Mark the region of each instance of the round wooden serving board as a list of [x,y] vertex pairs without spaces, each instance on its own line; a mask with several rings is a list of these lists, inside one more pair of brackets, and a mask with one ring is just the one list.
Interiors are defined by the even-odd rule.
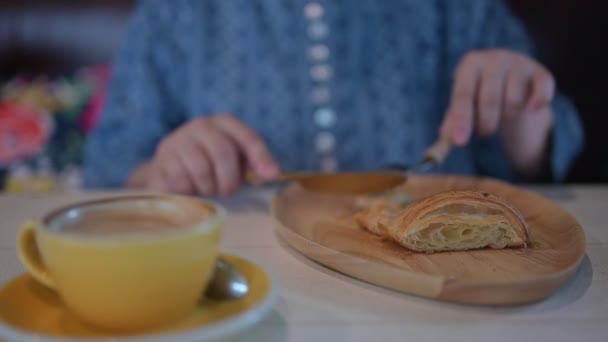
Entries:
[[421,296],[450,301],[479,304],[518,304],[536,301],[552,294],[574,274],[585,254],[585,237],[582,229],[574,218],[558,206],[538,195],[496,180],[448,176],[411,176],[405,185],[399,188],[400,192],[418,198],[449,190],[467,189],[491,192],[503,197],[523,213],[530,227],[531,246],[526,248],[497,250],[488,249],[460,252],[448,252],[429,254],[412,252],[393,242],[384,240],[360,229],[352,219],[352,214],[361,208],[369,197],[325,194],[309,192],[294,183],[279,191],[273,201],[273,214],[278,224],[279,235],[291,246],[308,257],[328,267],[355,278],[384,287]]

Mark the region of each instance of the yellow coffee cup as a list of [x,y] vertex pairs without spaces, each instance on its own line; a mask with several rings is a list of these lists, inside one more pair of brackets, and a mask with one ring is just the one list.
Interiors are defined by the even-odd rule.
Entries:
[[220,206],[211,202],[187,197],[164,195],[138,195],[114,197],[79,203],[51,212],[38,221],[30,221],[23,226],[18,235],[18,248],[21,261],[35,279],[58,293],[67,307],[78,317],[96,327],[112,331],[137,331],[173,322],[190,312],[204,293],[217,258],[225,212]]

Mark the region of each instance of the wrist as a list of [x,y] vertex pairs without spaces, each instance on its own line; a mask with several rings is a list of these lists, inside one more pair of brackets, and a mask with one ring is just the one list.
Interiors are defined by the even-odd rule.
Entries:
[[504,124],[500,133],[503,146],[507,156],[517,174],[522,178],[526,180],[534,180],[540,178],[546,173],[550,163],[551,145],[553,129],[553,114],[548,107],[541,112],[528,114],[519,119]]

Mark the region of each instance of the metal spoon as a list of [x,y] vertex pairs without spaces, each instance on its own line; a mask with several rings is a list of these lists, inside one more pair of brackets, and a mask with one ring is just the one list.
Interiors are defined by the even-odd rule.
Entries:
[[212,274],[210,283],[205,292],[205,297],[215,300],[228,300],[241,298],[247,294],[249,290],[249,286],[246,280],[240,272],[233,266],[219,257],[216,263]]
[[448,154],[452,148],[451,142],[444,138],[438,140],[428,148],[425,152],[423,160],[413,166],[400,171],[362,172],[349,172],[327,173],[305,172],[285,172],[270,180],[263,180],[253,173],[249,171],[246,175],[246,180],[252,184],[260,184],[270,182],[278,182],[293,181],[297,182],[304,188],[310,191],[321,192],[355,194],[363,194],[381,192],[392,189],[406,182],[407,178],[409,172],[424,172],[442,164]]

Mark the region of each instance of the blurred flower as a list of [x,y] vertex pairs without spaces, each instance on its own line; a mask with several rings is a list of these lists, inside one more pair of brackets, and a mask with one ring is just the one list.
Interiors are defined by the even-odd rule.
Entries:
[[[104,102],[106,86],[110,75],[110,65],[101,65],[83,69],[73,75],[57,77],[50,77],[43,75],[33,78],[18,76],[0,86],[0,170],[7,174],[5,191],[40,191],[54,189],[57,182],[69,187],[79,186],[79,167],[81,163],[86,134],[94,127]],[[0,178],[0,191],[2,182]]]
[[34,156],[43,150],[52,132],[53,125],[47,114],[36,109],[17,103],[0,103],[0,165],[7,165],[17,160]]

